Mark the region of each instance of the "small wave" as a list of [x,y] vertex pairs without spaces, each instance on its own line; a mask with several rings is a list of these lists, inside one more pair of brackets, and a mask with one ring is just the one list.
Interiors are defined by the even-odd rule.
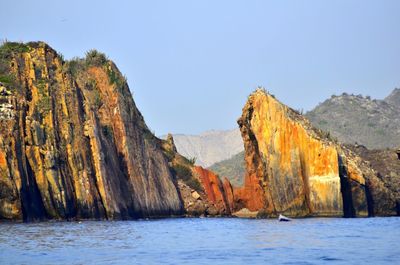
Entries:
[[330,261],[338,261],[342,260],[342,259],[331,257],[325,256],[323,256],[319,258],[319,260]]

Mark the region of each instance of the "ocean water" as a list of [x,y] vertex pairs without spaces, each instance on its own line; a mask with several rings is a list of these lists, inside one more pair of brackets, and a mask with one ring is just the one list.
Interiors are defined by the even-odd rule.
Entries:
[[319,218],[297,219],[291,222],[279,222],[275,220],[258,220],[227,218],[213,218],[195,219],[189,218],[140,221],[115,221],[52,222],[21,224],[23,223],[0,223],[0,264],[208,264],[327,264],[400,264],[400,217],[390,218],[365,218],[355,219],[333,218]]

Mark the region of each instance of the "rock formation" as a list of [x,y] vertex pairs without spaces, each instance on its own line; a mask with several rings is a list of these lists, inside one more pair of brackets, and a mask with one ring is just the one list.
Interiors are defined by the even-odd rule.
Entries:
[[397,207],[400,207],[400,149],[396,150],[396,149],[370,150],[364,146],[360,145],[355,146],[351,145],[346,145],[347,148],[351,150],[362,158],[370,167],[374,169],[377,173],[378,178],[383,182],[385,187],[391,191],[395,197],[397,203]]
[[199,166],[193,168],[195,174],[197,175],[201,182],[205,192],[207,196],[208,201],[215,205],[217,211],[214,215],[218,214],[223,215],[229,215],[234,207],[233,202],[233,190],[229,180],[225,178],[223,183],[217,175],[210,171]]
[[259,88],[249,98],[238,121],[244,142],[245,148],[245,158],[247,170],[245,180],[245,186],[234,191],[237,209],[247,208],[251,211],[259,211],[259,215],[268,216],[275,216],[280,213],[292,216],[353,216],[396,215],[396,204],[393,194],[384,186],[382,181],[378,178],[376,172],[351,151],[337,143],[327,134],[313,128],[303,116],[279,102],[271,95]]
[[115,65],[102,54],[94,51],[89,52],[85,60],[81,59],[65,62],[54,50],[44,43],[39,42],[26,44],[14,43],[5,43],[0,49],[0,136],[0,218],[21,220],[85,218],[119,219],[171,215],[183,213],[183,206],[165,155],[162,151],[157,140],[147,127],[141,114],[136,107],[127,84]]
[[360,216],[393,215],[400,210],[398,185],[394,185],[379,173],[379,167],[366,158],[362,159],[353,150],[339,144],[326,133],[313,128],[303,116],[280,103],[272,96],[260,89],[251,95],[243,110],[243,116],[238,120],[245,147],[246,174],[244,186],[234,189],[228,179],[220,180],[219,176],[209,170],[194,165],[194,160],[186,158],[179,154],[171,134],[164,140],[159,139],[150,132],[134,102],[126,81],[113,62],[97,51],[88,52],[85,59],[75,59],[66,62],[50,47],[41,41],[24,44],[7,42],[0,47],[0,219],[32,221],[46,219],[122,219],[179,215],[198,216],[249,216],[270,217],[281,213],[293,216]]
[[167,135],[166,140],[162,140],[161,145],[168,159],[171,170],[175,177],[187,216],[229,216],[234,207],[233,189],[228,179],[226,179],[222,182],[217,175],[210,171],[199,166],[194,165],[194,160],[189,160],[177,152],[172,135]]

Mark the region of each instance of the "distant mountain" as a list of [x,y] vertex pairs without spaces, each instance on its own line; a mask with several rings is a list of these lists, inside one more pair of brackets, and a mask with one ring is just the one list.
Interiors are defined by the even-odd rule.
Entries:
[[351,144],[358,143],[363,145],[370,149],[392,148],[400,146],[400,89],[395,89],[388,97],[383,100],[379,100],[373,99],[359,95],[351,95],[344,93],[339,96],[333,96],[317,106],[317,107],[305,115],[315,126],[323,130],[328,131],[341,142]]
[[390,104],[396,107],[400,108],[400,88],[395,88],[389,96],[383,100]]
[[227,177],[231,183],[233,185],[238,187],[243,185],[245,173],[245,171],[244,150],[228,159],[218,162],[212,165],[209,169],[217,174],[222,177]]
[[194,135],[174,134],[173,136],[176,147],[179,153],[189,158],[196,158],[196,164],[204,167],[208,167],[217,162],[230,158],[235,155],[244,150],[243,148],[243,144],[239,129],[235,129],[231,130],[221,131],[214,130],[205,132],[199,135]]

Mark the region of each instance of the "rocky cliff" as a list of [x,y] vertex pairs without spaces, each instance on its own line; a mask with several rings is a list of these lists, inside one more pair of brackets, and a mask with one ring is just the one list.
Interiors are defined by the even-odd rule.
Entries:
[[261,216],[274,216],[281,213],[293,216],[355,216],[396,215],[396,201],[392,192],[388,190],[372,168],[355,154],[332,139],[328,134],[313,128],[303,116],[284,105],[262,89],[258,89],[251,95],[243,109],[243,113],[238,121],[244,142],[245,150],[246,174],[244,187],[234,190],[236,209],[247,208],[251,211],[258,211]]
[[346,145],[347,148],[351,150],[362,158],[370,167],[374,169],[377,173],[378,178],[381,179],[385,186],[392,192],[395,197],[397,202],[397,206],[400,207],[400,149],[369,150],[365,146],[359,145],[356,146],[352,145]]
[[44,43],[5,43],[0,50],[0,218],[21,220],[86,218],[119,219],[179,214],[183,213],[183,205],[166,157],[157,140],[147,127],[141,114],[136,107],[126,81],[113,63],[102,54],[92,51],[87,54],[86,59],[78,59],[66,62],[50,47]]

